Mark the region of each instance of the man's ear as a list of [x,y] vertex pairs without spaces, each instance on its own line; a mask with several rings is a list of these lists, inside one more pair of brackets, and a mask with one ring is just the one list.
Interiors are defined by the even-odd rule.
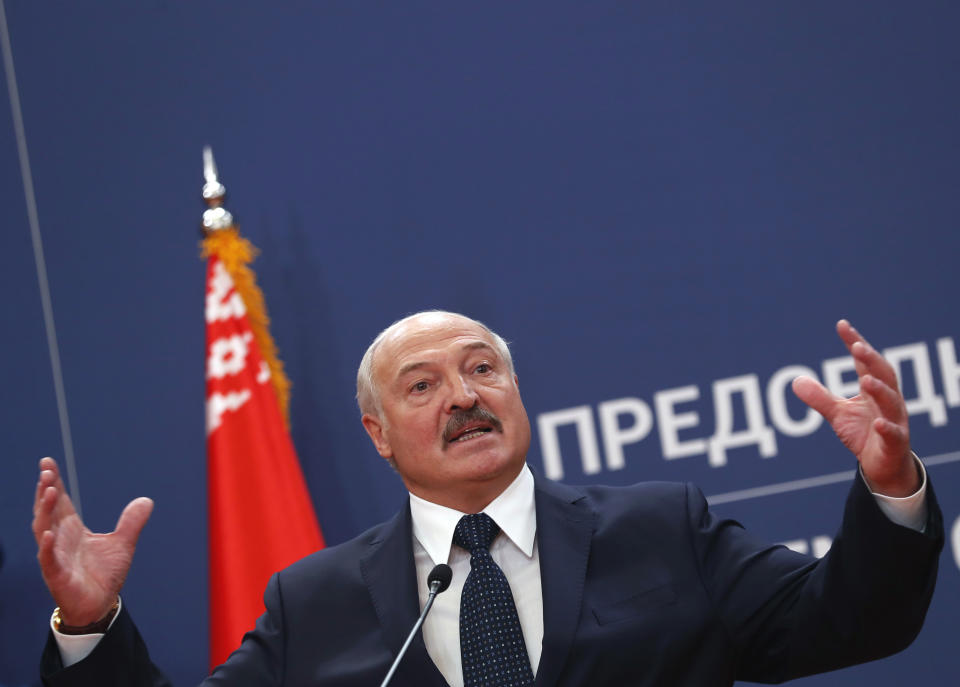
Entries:
[[515,373],[513,376],[515,387],[519,389],[519,379],[517,374]]
[[361,420],[364,427],[371,439],[378,453],[384,458],[390,460],[393,456],[393,451],[387,438],[384,431],[383,423],[379,417],[369,414],[363,414]]

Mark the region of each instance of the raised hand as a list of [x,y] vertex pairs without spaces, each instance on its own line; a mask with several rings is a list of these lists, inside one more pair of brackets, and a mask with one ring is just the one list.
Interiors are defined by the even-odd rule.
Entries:
[[115,531],[108,534],[96,534],[87,529],[76,512],[63,484],[56,462],[50,458],[40,460],[40,475],[36,490],[32,528],[38,547],[38,559],[44,579],[55,601],[60,607],[62,621],[67,625],[80,626],[95,622],[106,616],[117,598],[131,564],[138,537],[153,509],[153,501],[142,496],[128,504],[119,518]]
[[796,378],[793,383],[793,390],[801,400],[825,417],[842,442],[859,460],[864,475],[873,492],[896,497],[910,496],[920,488],[921,480],[910,451],[908,417],[904,400],[900,391],[894,369],[845,319],[837,323],[837,331],[853,357],[860,386],[860,393],[852,398],[844,399],[833,394],[817,381],[805,376]]

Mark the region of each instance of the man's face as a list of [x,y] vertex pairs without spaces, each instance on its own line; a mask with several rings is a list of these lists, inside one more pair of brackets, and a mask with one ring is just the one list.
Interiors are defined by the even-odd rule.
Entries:
[[378,416],[366,413],[361,420],[380,454],[394,462],[408,490],[424,499],[466,512],[479,511],[509,485],[523,467],[530,440],[529,423],[514,376],[488,333],[470,320],[441,313],[427,313],[403,324],[382,341],[373,359],[373,377],[380,394],[382,413]]

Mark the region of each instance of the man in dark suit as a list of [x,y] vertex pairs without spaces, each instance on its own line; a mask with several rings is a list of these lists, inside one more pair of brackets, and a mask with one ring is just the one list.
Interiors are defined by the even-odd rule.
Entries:
[[[452,313],[419,313],[390,326],[368,348],[358,374],[358,397],[364,425],[378,452],[396,468],[410,493],[410,505],[393,519],[344,544],[316,553],[274,576],[265,593],[266,613],[231,658],[208,679],[209,685],[377,684],[424,603],[424,580],[433,563],[450,562],[455,577],[396,675],[397,684],[474,684],[476,665],[460,655],[465,616],[458,615],[478,555],[457,545],[462,515],[485,512],[496,526],[488,554],[512,589],[511,612],[530,677],[496,683],[550,685],[729,685],[736,679],[776,681],[879,657],[903,648],[918,632],[932,592],[942,535],[941,518],[921,465],[910,452],[906,410],[892,368],[846,321],[837,327],[856,362],[862,393],[853,399],[838,399],[812,379],[798,379],[793,386],[799,397],[824,415],[860,462],[861,474],[852,487],[839,537],[821,562],[754,541],[736,523],[714,519],[699,492],[689,486],[651,483],[627,488],[572,488],[535,477],[524,465],[531,433],[506,343],[482,324]],[[79,523],[51,460],[43,459],[33,522],[42,570],[59,608],[59,633],[52,633],[41,666],[47,685],[164,685],[118,596],[139,534],[153,504],[143,498],[130,503],[112,535],[92,535]],[[88,631],[87,647],[70,647],[62,632]]]

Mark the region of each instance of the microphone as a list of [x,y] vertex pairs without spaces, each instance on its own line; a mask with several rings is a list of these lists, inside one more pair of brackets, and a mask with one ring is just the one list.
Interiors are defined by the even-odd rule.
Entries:
[[439,564],[432,569],[427,579],[430,596],[426,606],[432,604],[433,598],[438,594],[446,590],[450,585],[452,578],[452,571],[449,565],[443,564]]
[[447,564],[437,564],[428,575],[428,583],[429,595],[422,612],[389,670],[380,687],[386,687],[391,679],[417,632],[422,625],[437,595],[449,587],[452,577],[452,570]]

